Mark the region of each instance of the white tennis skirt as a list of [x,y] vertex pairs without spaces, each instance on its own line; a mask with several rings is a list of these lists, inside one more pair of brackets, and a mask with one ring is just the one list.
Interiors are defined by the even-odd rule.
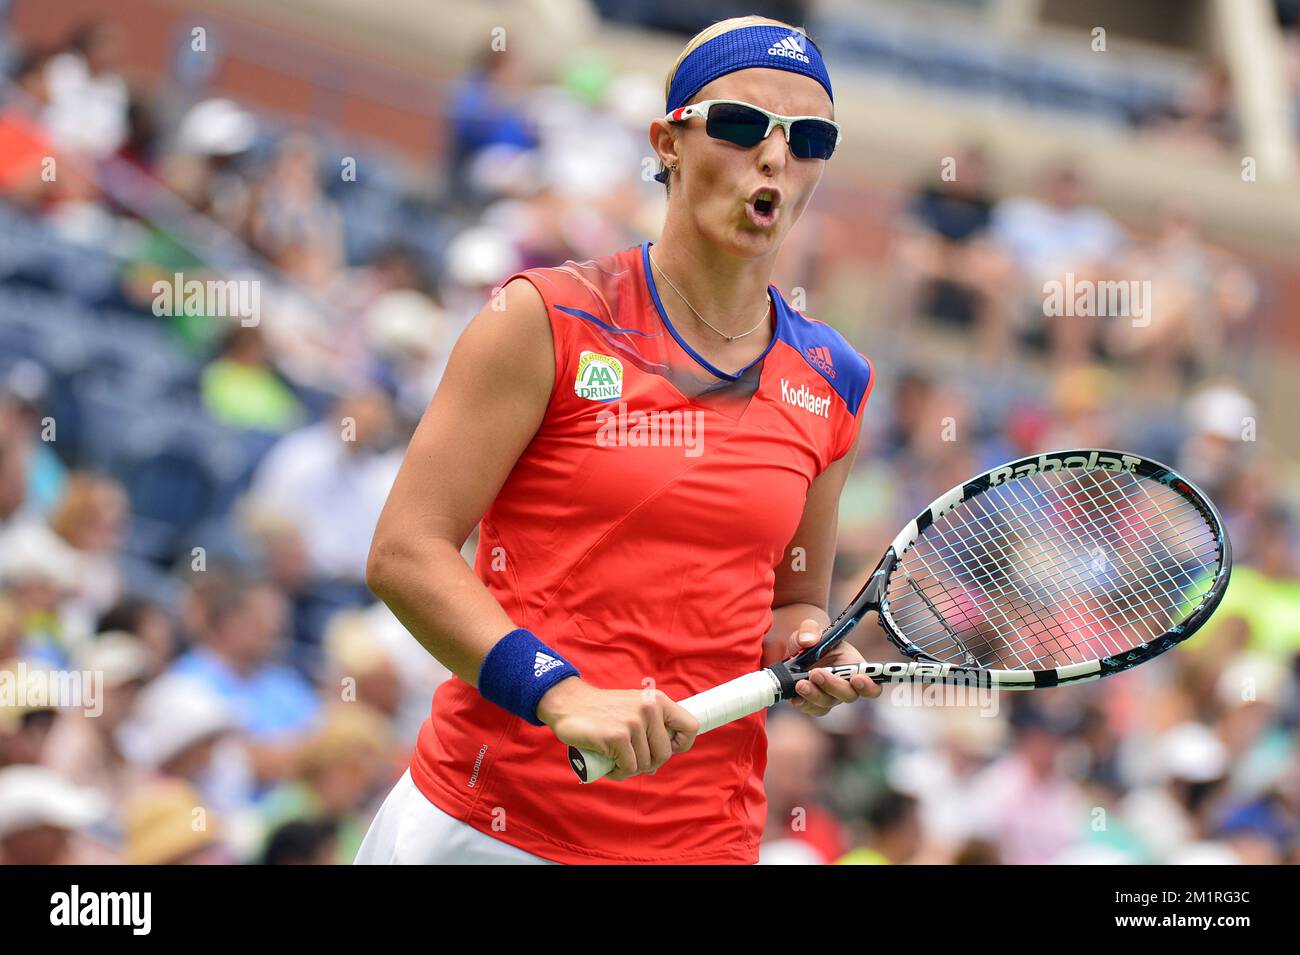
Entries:
[[430,802],[415,785],[408,769],[387,796],[372,822],[354,861],[358,865],[411,864],[505,864],[556,864],[496,839],[451,816]]

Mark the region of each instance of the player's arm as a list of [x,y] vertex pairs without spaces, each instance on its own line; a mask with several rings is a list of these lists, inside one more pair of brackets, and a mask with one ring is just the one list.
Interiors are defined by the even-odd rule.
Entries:
[[[672,753],[690,748],[698,723],[662,693],[596,689],[574,676],[557,683],[532,703],[527,682],[535,674],[510,656],[528,638],[544,640],[546,635],[520,635],[514,622],[462,558],[460,550],[542,423],[554,384],[554,348],[544,301],[529,281],[517,278],[503,289],[505,309],[484,308],[470,323],[454,348],[439,388],[416,430],[377,525],[367,566],[367,584],[429,652],[460,678],[484,691],[479,681],[486,675],[493,689],[517,690],[527,715],[550,725],[562,741],[613,756],[620,764],[614,779],[657,769]],[[509,682],[517,671],[518,687]]]
[[[800,523],[781,563],[777,565],[773,609],[773,624],[768,639],[784,643],[787,657],[814,644],[830,621],[827,611],[836,549],[839,500],[858,451],[861,435],[860,429],[849,452],[830,464],[811,484]],[[882,689],[866,675],[859,674],[846,681],[818,668],[809,680],[801,680],[796,689],[800,698],[792,702],[803,711],[818,716],[825,715],[835,704],[879,695]],[[862,662],[863,657],[845,640],[821,658],[825,665]]]

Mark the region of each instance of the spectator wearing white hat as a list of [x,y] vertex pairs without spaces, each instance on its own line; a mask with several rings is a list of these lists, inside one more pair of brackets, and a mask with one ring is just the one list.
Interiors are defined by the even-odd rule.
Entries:
[[44,122],[62,148],[96,157],[111,154],[121,145],[127,134],[128,87],[118,71],[123,58],[127,34],[122,24],[104,20],[91,23],[79,29],[70,39],[65,50],[51,59],[45,73],[51,101],[45,113]]
[[1201,389],[1189,399],[1185,407],[1188,435],[1179,452],[1175,466],[1216,500],[1225,482],[1243,463],[1246,456],[1255,446],[1246,440],[1253,434],[1257,413],[1255,402],[1234,385],[1221,384]]
[[74,785],[47,768],[27,765],[0,769],[0,864],[9,865],[65,864],[81,861],[104,861],[102,849],[98,852],[79,846],[76,833],[87,829],[104,816],[106,807],[102,799],[93,792]]
[[1129,739],[1128,744],[1142,753],[1143,765],[1149,775],[1148,779],[1139,783],[1120,803],[1121,812],[1157,863],[1169,861],[1176,851],[1202,837],[1201,810],[1228,771],[1230,763],[1228,749],[1210,728],[1196,722],[1185,722],[1166,731],[1154,740]]
[[12,598],[20,639],[19,654],[32,660],[57,667],[66,665],[71,651],[84,636],[75,626],[70,628],[63,612],[66,604],[77,592],[76,554],[40,523],[33,521],[0,537],[0,587],[4,587]]
[[219,157],[233,156],[248,150],[256,141],[257,123],[253,115],[232,100],[221,98],[213,98],[196,103],[185,115],[178,126],[176,137],[176,149],[184,154]]
[[142,771],[140,782],[144,786],[162,779],[183,781],[197,789],[204,804],[232,822],[237,830],[239,816],[248,810],[254,798],[255,784],[250,757],[236,711],[202,682],[185,676],[164,675],[144,689],[129,720],[118,730],[121,749]]
[[74,659],[74,669],[91,674],[91,679],[102,682],[102,696],[98,713],[91,715],[84,709],[67,709],[59,713],[42,752],[42,762],[77,786],[96,791],[117,806],[140,781],[139,769],[130,763],[117,738],[117,731],[133,710],[148,675],[149,655],[141,640],[126,632],[107,632],[82,646]]
[[96,619],[118,600],[123,586],[118,561],[130,504],[123,488],[112,479],[87,472],[76,472],[69,477],[62,496],[47,521],[36,516],[11,528],[0,539],[0,583],[13,585],[29,621],[31,651],[57,666],[66,666],[78,644],[93,635]]
[[176,134],[175,151],[164,159],[163,177],[170,187],[233,234],[241,234],[246,227],[252,202],[252,188],[240,166],[241,159],[256,142],[258,129],[256,117],[230,100],[217,98],[202,101],[190,109],[181,121]]

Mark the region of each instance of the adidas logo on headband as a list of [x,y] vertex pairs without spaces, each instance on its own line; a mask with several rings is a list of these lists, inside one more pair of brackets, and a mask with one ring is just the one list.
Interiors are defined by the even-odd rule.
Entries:
[[797,60],[806,64],[810,63],[809,57],[805,53],[805,39],[800,35],[796,33],[784,38],[770,47],[767,51],[769,55],[781,56]]
[[687,104],[691,97],[714,79],[742,69],[754,68],[777,69],[799,73],[817,80],[833,101],[831,83],[817,47],[805,33],[787,26],[760,24],[736,29],[713,38],[691,50],[680,63],[673,77],[665,103],[665,112],[669,113]]

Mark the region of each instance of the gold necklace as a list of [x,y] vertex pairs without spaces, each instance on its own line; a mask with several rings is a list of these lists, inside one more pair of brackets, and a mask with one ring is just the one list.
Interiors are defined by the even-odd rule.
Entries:
[[654,261],[653,254],[648,252],[648,258],[672,289],[692,311],[701,323],[729,342],[738,340],[751,334],[764,324],[768,316],[771,303],[771,294],[769,289],[766,294],[763,313],[758,322],[749,330],[737,335],[728,335],[709,323],[677,288],[661,267]]

